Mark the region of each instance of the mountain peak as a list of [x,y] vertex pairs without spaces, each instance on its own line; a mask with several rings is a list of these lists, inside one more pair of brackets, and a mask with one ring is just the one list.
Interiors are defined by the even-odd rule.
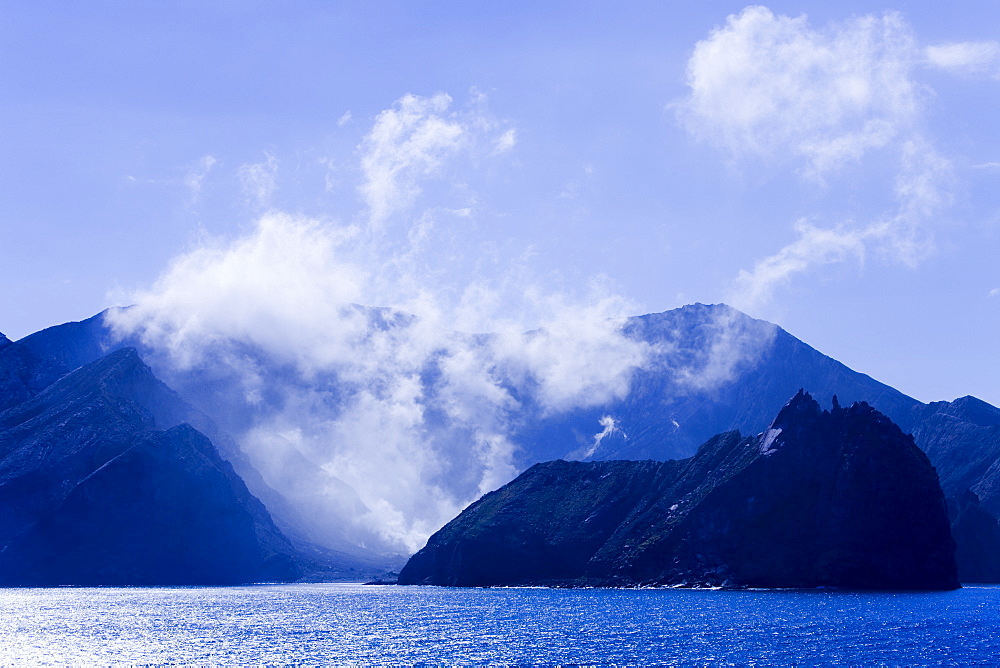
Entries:
[[950,414],[983,427],[988,427],[1000,425],[1000,409],[971,395],[967,395],[953,401],[947,409]]
[[823,412],[818,402],[801,387],[796,394],[791,398],[779,412],[771,424],[771,429],[786,429],[798,424],[814,422]]

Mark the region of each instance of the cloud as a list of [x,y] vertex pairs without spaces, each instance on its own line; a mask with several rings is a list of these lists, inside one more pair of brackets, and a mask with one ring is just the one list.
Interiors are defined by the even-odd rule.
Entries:
[[430,98],[408,95],[398,100],[392,109],[385,110],[378,115],[372,129],[359,147],[364,180],[359,189],[369,210],[373,224],[378,225],[391,215],[412,203],[421,190],[420,181],[436,172],[445,160],[459,151],[468,131],[461,121],[447,114],[452,98],[442,92]]
[[[458,252],[477,255],[475,247],[449,245],[450,225],[467,225],[475,210],[432,203],[421,212],[414,204],[428,181],[468,169],[513,145],[516,136],[491,118],[481,95],[467,108],[451,112],[452,98],[441,94],[426,99],[407,95],[376,117],[358,152],[364,210],[346,222],[269,210],[239,237],[211,239],[174,259],[153,285],[132,294],[135,306],[110,316],[118,333],[137,335],[152,352],[150,363],[163,379],[193,401],[213,402],[212,415],[235,436],[269,483],[318,520],[332,545],[338,537],[381,550],[411,552],[465,505],[516,476],[517,444],[511,437],[527,412],[552,414],[625,396],[635,369],[644,363],[648,349],[623,335],[621,318],[631,305],[597,282],[586,297],[575,298],[545,289],[514,260],[500,259],[507,272],[456,276],[438,269],[442,258]],[[273,194],[278,160],[269,154],[264,162],[240,168],[246,191],[262,206]],[[403,231],[387,240],[388,221]]]
[[820,267],[853,259],[861,264],[870,250],[886,260],[914,267],[933,252],[934,244],[928,221],[952,200],[947,187],[952,179],[952,163],[918,141],[909,141],[902,145],[901,168],[893,188],[898,205],[896,211],[862,225],[844,223],[830,227],[820,227],[804,219],[794,225],[796,239],[773,254],[755,263],[753,269],[740,271],[727,300],[736,307],[753,312],[767,306],[773,299],[776,291],[791,282],[794,277]]
[[453,108],[453,99],[445,93],[424,97],[410,94],[398,99],[392,108],[379,112],[371,129],[358,146],[363,178],[358,190],[368,211],[370,224],[377,229],[383,226],[393,216],[406,214],[430,182],[451,177],[453,184],[461,181],[460,171],[456,171],[457,165],[471,171],[482,157],[494,156],[509,152],[517,142],[517,132],[496,119],[488,111],[486,94],[473,90],[471,101],[463,107]]
[[[732,308],[715,309],[703,332],[706,345],[695,348],[694,358],[677,367],[671,358],[661,359],[666,366],[672,368],[675,381],[681,392],[710,392],[733,380],[740,371],[758,360],[764,352],[770,349],[778,330],[776,326],[766,321],[750,318]],[[686,346],[686,342],[677,342],[680,347]]]
[[[792,225],[797,238],[737,276],[728,301],[743,309],[756,310],[770,303],[776,290],[815,268],[852,259],[861,261],[869,254],[913,267],[933,251],[932,219],[951,201],[952,165],[920,132],[925,91],[912,74],[924,56],[899,13],[858,17],[815,30],[804,17],[777,16],[765,7],[752,6],[733,16],[696,45],[687,68],[690,94],[676,105],[679,120],[694,136],[727,152],[735,161],[759,160],[793,167],[801,178],[826,186],[848,162],[861,165],[875,152],[895,160],[896,178],[882,187],[883,210],[858,210],[848,220],[824,224],[804,218]],[[939,62],[970,62],[986,48],[934,52]]]
[[349,110],[343,113],[337,120],[337,127],[343,127],[347,124],[352,120],[352,112]]
[[196,199],[200,193],[201,189],[202,183],[212,169],[217,163],[216,157],[209,155],[205,155],[192,166],[184,177],[184,184],[189,190],[192,199]]
[[495,153],[503,153],[508,151],[516,145],[517,141],[517,134],[515,129],[511,128],[506,131],[494,140],[493,144]]
[[1000,296],[1000,288],[995,288],[991,290],[990,290],[987,296],[991,298],[995,297]]
[[248,163],[241,166],[237,173],[245,198],[250,205],[257,209],[263,209],[268,207],[277,188],[278,161],[272,154],[266,153],[266,159],[259,163]]
[[[344,306],[360,300],[364,271],[338,255],[338,249],[357,232],[352,228],[330,228],[315,220],[270,212],[259,219],[252,233],[232,241],[208,240],[203,246],[175,258],[151,288],[133,293],[134,307],[118,315],[117,324],[127,330],[142,329],[147,340],[168,351],[183,369],[196,364],[208,344],[229,339],[249,341],[279,355],[284,362],[300,365],[304,369],[334,363],[348,353],[346,339],[355,335],[365,324],[359,321],[352,329],[346,326],[356,317],[340,312]],[[322,323],[336,322],[340,326],[332,331]]]
[[739,157],[755,156],[778,160],[790,155],[804,161],[804,174],[817,179],[887,143],[910,124],[919,107],[919,91],[909,76],[915,53],[914,39],[898,14],[860,17],[819,31],[811,29],[805,17],[775,16],[767,7],[753,6],[727,18],[726,25],[712,31],[708,38],[697,43],[686,68],[690,95],[676,106],[681,123],[694,135]]
[[[359,516],[335,507],[343,495],[324,492],[334,507],[323,512],[351,528],[355,541],[404,552],[418,549],[427,536],[478,496],[510,480],[517,473],[512,429],[525,400],[547,413],[594,405],[627,394],[632,373],[645,361],[646,347],[623,336],[619,317],[622,303],[611,296],[578,305],[558,296],[535,295],[532,311],[548,310],[540,329],[525,334],[524,325],[507,320],[489,337],[458,334],[444,324],[464,316],[451,313],[456,307],[426,293],[394,295],[412,309],[413,315],[354,306],[374,298],[382,284],[377,272],[384,263],[360,260],[368,246],[359,242],[358,230],[274,212],[262,216],[255,229],[241,238],[196,249],[176,259],[151,289],[134,294],[136,305],[112,317],[118,331],[139,333],[147,346],[163,352],[164,376],[173,385],[183,369],[230,379],[236,416],[219,418],[226,425],[250,423],[238,437],[270,483],[301,503],[321,504],[319,493],[303,501],[296,482],[274,475],[274,462],[305,458],[355,490],[366,511]],[[480,298],[491,293],[487,285],[474,290]]]
[[841,261],[851,257],[863,259],[867,233],[842,227],[825,229],[813,225],[806,220],[799,220],[794,227],[798,238],[772,255],[757,262],[751,271],[741,270],[728,301],[738,308],[750,311],[758,310],[770,302],[776,289],[789,283],[794,276],[814,267]]
[[930,46],[925,49],[926,62],[934,67],[962,74],[973,75],[985,75],[1000,79],[1000,42],[994,41],[986,42],[966,42],[950,43]]

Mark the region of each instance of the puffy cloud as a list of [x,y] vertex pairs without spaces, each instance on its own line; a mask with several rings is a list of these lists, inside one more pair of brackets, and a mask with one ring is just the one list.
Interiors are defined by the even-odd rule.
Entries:
[[[151,288],[132,294],[135,306],[117,315],[116,323],[125,330],[141,329],[148,341],[165,350],[184,368],[196,363],[207,345],[233,338],[275,351],[283,360],[299,364],[303,369],[335,363],[350,354],[350,338],[360,336],[365,324],[357,314],[345,310],[345,306],[359,300],[365,272],[337,251],[357,233],[353,228],[339,228],[280,213],[269,213],[260,218],[254,231],[231,242],[213,241],[175,258]],[[325,323],[338,323],[332,330]]]
[[632,372],[646,360],[650,351],[646,345],[624,337],[622,333],[624,302],[614,297],[606,297],[584,305],[566,303],[559,299],[553,299],[548,320],[542,328],[525,334],[509,329],[498,337],[497,352],[505,372],[522,384],[531,384],[542,406],[547,412],[559,412],[577,407],[601,405],[613,399],[623,398],[628,393]]
[[757,155],[771,158],[788,154],[805,160],[807,173],[818,178],[849,161],[856,161],[872,149],[884,146],[910,123],[919,106],[919,92],[909,76],[915,53],[914,41],[899,14],[860,17],[822,31],[812,30],[805,17],[775,16],[767,7],[753,6],[727,18],[727,23],[698,43],[688,63],[687,80],[691,93],[678,107],[681,120],[692,133],[739,156]]
[[764,352],[770,348],[778,327],[765,321],[751,319],[732,309],[718,309],[705,330],[706,347],[696,352],[696,359],[682,366],[673,368],[676,383],[682,391],[709,392],[734,379],[740,370],[756,362]]
[[[351,224],[270,210],[252,228],[232,239],[211,239],[174,259],[153,285],[132,295],[135,306],[111,316],[117,331],[139,336],[155,353],[151,365],[184,395],[215,402],[213,413],[235,436],[269,483],[320,522],[323,534],[381,550],[412,551],[465,505],[514,477],[517,444],[511,439],[523,411],[558,412],[623,396],[648,350],[623,336],[620,319],[627,304],[602,289],[581,300],[545,291],[514,262],[506,275],[467,276],[457,284],[434,265],[447,248],[448,222],[462,223],[475,214],[466,208],[433,207],[419,214],[410,211],[426,180],[446,173],[472,154],[485,159],[513,146],[516,135],[490,118],[480,95],[469,109],[450,112],[451,99],[443,94],[428,98],[406,96],[376,118],[359,151],[362,195],[370,224]],[[249,192],[262,205],[273,193],[278,161],[269,155],[267,161],[241,169]],[[387,243],[387,222],[404,228]],[[225,390],[203,394],[212,382]],[[459,333],[491,331],[490,336]]]

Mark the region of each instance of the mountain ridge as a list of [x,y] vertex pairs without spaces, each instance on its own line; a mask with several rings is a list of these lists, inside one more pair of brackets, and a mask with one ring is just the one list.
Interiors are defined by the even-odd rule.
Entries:
[[[632,376],[628,394],[592,407],[547,413],[530,394],[518,394],[520,411],[511,424],[509,437],[516,446],[513,464],[521,472],[537,462],[558,458],[596,460],[619,459],[675,459],[691,456],[708,438],[723,432],[759,433],[798,387],[810,387],[819,401],[828,405],[836,394],[844,404],[865,400],[911,434],[938,469],[949,503],[958,504],[966,490],[977,495],[981,511],[997,517],[1000,505],[1000,410],[974,397],[961,397],[951,402],[922,403],[823,354],[776,325],[751,318],[726,305],[695,304],[664,312],[627,318],[622,329],[625,336],[649,344],[655,354]],[[205,415],[201,422],[187,416],[217,444],[276,517],[283,529],[313,542],[344,549],[341,539],[307,525],[290,501],[270,491],[237,442],[227,436],[253,425],[253,413],[240,407],[238,393],[227,392],[226,379],[179,373],[181,395]],[[131,345],[164,364],[137,336],[118,338],[106,318],[111,309],[88,319],[44,329],[0,349],[0,355],[10,359],[29,353],[39,358],[42,371],[28,378],[0,367],[0,410],[5,386],[13,388],[7,396],[33,392],[33,387],[117,348]],[[411,322],[412,317],[391,310],[360,308],[380,331]],[[235,408],[239,415],[214,429],[206,423]],[[325,472],[314,472],[314,487],[338,483]],[[268,370],[266,355],[257,356],[262,373]],[[490,334],[470,335],[472,341],[486,341]],[[256,355],[250,347],[240,354]],[[309,467],[308,460],[295,465]]]

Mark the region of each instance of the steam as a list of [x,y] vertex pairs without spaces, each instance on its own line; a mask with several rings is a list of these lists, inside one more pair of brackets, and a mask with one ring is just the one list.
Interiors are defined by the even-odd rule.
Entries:
[[[451,111],[451,97],[441,94],[428,98],[408,95],[379,115],[358,148],[362,211],[349,223],[272,210],[259,217],[252,228],[234,238],[213,238],[174,259],[152,286],[131,295],[135,306],[110,316],[118,333],[137,335],[154,352],[156,370],[188,396],[214,402],[214,415],[231,431],[268,482],[313,519],[330,544],[355,544],[385,552],[412,552],[468,503],[514,477],[517,445],[509,436],[527,413],[551,414],[625,397],[633,372],[648,358],[648,347],[623,335],[623,316],[632,306],[596,282],[584,300],[542,290],[520,272],[448,285],[440,272],[428,269],[447,249],[447,233],[436,224],[443,209],[466,211],[449,219],[460,222],[476,215],[468,205],[415,210],[425,183],[448,173],[451,164],[470,157],[498,159],[516,145],[516,132],[487,115],[482,98],[466,110]],[[262,207],[280,186],[280,161],[270,154],[264,163],[239,168],[247,198]]]

